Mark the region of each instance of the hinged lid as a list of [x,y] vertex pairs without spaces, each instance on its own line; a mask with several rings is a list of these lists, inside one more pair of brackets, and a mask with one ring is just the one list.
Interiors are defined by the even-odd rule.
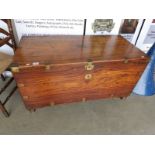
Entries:
[[73,63],[88,62],[89,60],[96,61],[115,61],[133,59],[147,59],[147,56],[140,50],[123,38],[124,37],[118,36],[35,36],[33,37],[24,37],[22,38],[19,46],[14,57],[14,63],[18,65],[18,66],[22,66],[50,64],[56,64]]

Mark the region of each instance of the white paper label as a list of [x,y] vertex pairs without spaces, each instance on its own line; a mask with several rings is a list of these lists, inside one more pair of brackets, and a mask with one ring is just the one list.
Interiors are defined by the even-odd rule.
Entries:
[[67,35],[82,35],[84,30],[84,19],[33,19],[21,20],[15,19],[17,20],[14,20],[17,33],[19,40],[20,40],[23,35],[27,36],[34,35],[62,35],[60,34]]

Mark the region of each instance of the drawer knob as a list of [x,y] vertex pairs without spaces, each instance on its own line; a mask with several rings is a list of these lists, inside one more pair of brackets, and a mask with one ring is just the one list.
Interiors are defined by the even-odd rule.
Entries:
[[86,74],[85,76],[85,80],[91,80],[92,78],[92,74]]

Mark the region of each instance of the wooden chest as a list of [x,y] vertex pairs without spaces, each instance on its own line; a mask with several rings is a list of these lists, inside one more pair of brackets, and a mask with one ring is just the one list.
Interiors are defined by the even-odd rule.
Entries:
[[135,85],[139,79],[147,64],[149,59],[145,54],[120,36],[48,36],[44,37],[23,37],[14,57],[14,66],[12,70],[22,97],[27,108],[32,109],[57,104],[76,102],[95,99],[119,97],[127,97],[132,91]]

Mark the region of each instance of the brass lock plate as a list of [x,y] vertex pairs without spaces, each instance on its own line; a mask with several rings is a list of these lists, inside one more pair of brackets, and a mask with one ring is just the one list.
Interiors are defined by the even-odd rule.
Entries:
[[85,66],[85,70],[90,71],[94,69],[94,64],[91,62],[87,62],[87,64]]

